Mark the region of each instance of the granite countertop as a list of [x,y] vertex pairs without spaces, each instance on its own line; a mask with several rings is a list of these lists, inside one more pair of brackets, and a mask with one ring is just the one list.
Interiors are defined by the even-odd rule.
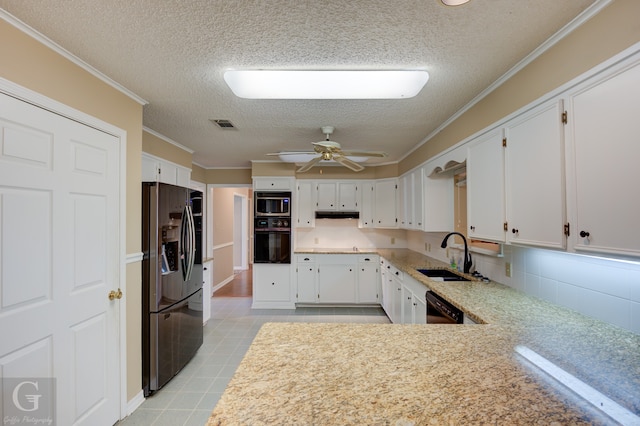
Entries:
[[210,417],[209,425],[303,424],[307,425],[352,424],[411,425],[436,424],[616,424],[613,420],[555,382],[515,352],[516,347],[529,348],[612,399],[635,415],[640,415],[640,336],[527,295],[495,282],[436,282],[415,271],[417,267],[447,267],[444,263],[409,250],[381,250],[375,251],[395,266],[457,306],[483,325],[415,325],[270,323],[263,326]]

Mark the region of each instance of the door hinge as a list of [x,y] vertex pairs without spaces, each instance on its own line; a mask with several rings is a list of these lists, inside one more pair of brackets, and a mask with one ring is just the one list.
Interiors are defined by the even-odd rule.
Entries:
[[507,147],[507,139],[505,136],[502,141],[502,145],[503,147]]
[[505,232],[508,231],[508,222],[504,222],[503,225],[503,229]]
[[570,235],[570,223],[566,223],[564,226],[564,235],[567,237],[571,236]]
[[566,125],[568,122],[568,116],[567,111],[564,111],[562,114],[561,119],[562,123]]

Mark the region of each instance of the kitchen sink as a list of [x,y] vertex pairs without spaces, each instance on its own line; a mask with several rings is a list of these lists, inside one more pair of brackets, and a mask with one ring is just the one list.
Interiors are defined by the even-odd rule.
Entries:
[[416,269],[421,273],[426,276],[436,281],[470,281],[469,279],[457,274],[454,272],[447,269]]

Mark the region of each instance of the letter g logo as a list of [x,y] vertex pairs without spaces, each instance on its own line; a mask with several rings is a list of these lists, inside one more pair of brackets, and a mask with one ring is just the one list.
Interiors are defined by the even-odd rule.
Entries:
[[12,396],[13,402],[17,408],[21,410],[21,411],[30,412],[38,410],[39,406],[39,399],[43,396],[40,394],[32,394],[24,395],[27,401],[32,403],[32,408],[24,408],[20,402],[19,397],[19,393],[24,385],[33,385],[36,391],[38,390],[38,382],[24,381],[17,385],[14,389]]

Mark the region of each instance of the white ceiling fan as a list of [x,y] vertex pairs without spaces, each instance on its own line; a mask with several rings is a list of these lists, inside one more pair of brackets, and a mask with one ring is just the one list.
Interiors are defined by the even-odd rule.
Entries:
[[[306,156],[318,154],[320,155],[312,159],[298,169],[297,172],[302,173],[307,171],[322,161],[329,161],[333,160],[350,169],[356,172],[363,171],[364,167],[355,161],[356,157],[376,157],[380,158],[388,156],[385,152],[379,151],[360,151],[342,150],[341,145],[337,142],[330,140],[330,135],[334,132],[334,127],[330,126],[323,126],[321,129],[326,136],[325,141],[313,142],[314,151],[270,153],[265,155],[282,157],[285,156]],[[362,158],[362,162],[366,158]]]

